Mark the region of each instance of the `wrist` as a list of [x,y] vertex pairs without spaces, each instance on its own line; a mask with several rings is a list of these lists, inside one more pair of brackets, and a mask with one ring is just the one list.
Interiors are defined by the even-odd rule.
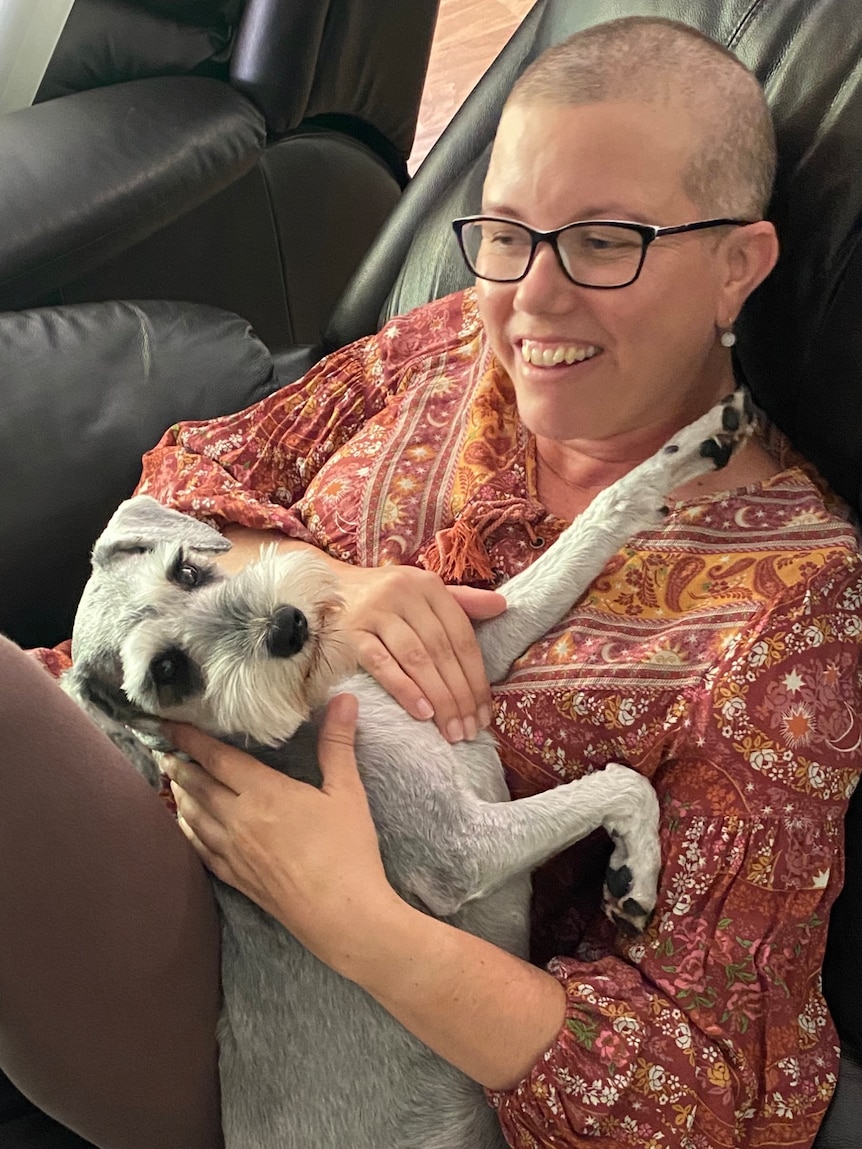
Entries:
[[413,907],[388,886],[372,901],[359,906],[355,914],[349,912],[339,944],[339,954],[331,964],[343,976],[359,985],[375,997],[386,987],[390,987],[409,971],[414,955],[421,955],[427,942],[423,939],[428,925],[440,924],[432,918]]
[[513,1089],[557,1038],[566,1016],[566,991],[557,978],[484,940],[430,916],[398,899],[400,905],[381,906],[381,914],[363,928],[367,942],[355,947],[339,972],[360,986],[407,1029],[437,1053],[486,1087],[503,1090]]

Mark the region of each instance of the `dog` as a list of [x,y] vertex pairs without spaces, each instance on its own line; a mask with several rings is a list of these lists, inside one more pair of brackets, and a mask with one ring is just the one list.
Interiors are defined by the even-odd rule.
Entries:
[[[615,842],[604,891],[605,912],[626,931],[643,930],[655,904],[660,866],[657,798],[648,782],[624,765],[612,764],[546,793],[510,802],[492,736],[450,746],[431,723],[412,719],[369,676],[357,672],[340,628],[338,585],[326,565],[312,554],[263,548],[260,561],[229,577],[216,560],[230,545],[216,530],[140,495],[122,504],[93,548],[91,577],[83,593],[73,629],[73,665],[61,683],[154,785],[160,784],[156,752],[170,749],[160,734],[159,717],[190,722],[313,786],[321,782],[314,749],[322,708],[334,690],[354,692],[359,701],[357,755],[388,878],[406,901],[521,956],[526,956],[531,870],[601,826]],[[224,1006],[218,1030],[224,1130],[227,1149],[501,1149],[505,1141],[481,1087],[425,1047],[364,992],[315,959],[279,924],[235,890],[213,878],[222,920]],[[514,659],[565,615],[613,555],[633,534],[660,521],[667,493],[712,467],[722,467],[751,428],[748,398],[738,390],[598,497],[546,553],[502,587],[508,610],[475,628],[490,682],[502,679]]]

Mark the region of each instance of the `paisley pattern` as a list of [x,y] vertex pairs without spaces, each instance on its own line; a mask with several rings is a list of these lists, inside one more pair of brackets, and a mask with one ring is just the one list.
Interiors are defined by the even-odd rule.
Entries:
[[[527,795],[619,760],[652,777],[662,804],[663,871],[658,909],[646,934],[634,940],[618,935],[597,910],[608,842],[597,834],[547,865],[535,878],[534,957],[565,984],[570,1008],[559,1037],[514,1091],[490,1094],[511,1147],[581,1146],[700,1149],[810,1146],[835,1086],[838,1041],[821,995],[819,975],[829,910],[842,882],[842,819],[857,777],[862,718],[858,663],[862,636],[862,569],[853,532],[829,510],[810,475],[793,464],[766,483],[674,507],[661,528],[639,536],[617,554],[563,623],[523,655],[495,692],[497,737],[513,795]],[[379,334],[332,355],[300,381],[240,415],[173,427],[146,460],[140,489],[199,518],[283,531],[357,564],[410,563],[439,571],[446,580],[493,586],[534,560],[564,529],[537,501],[534,444],[517,419],[510,383],[487,348],[471,291],[452,296],[389,323]]]

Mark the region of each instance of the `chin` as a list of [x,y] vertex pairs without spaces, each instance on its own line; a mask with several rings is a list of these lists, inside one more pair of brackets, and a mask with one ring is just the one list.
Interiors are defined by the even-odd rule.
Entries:
[[518,402],[518,412],[521,424],[536,437],[558,441],[565,441],[583,437],[599,438],[603,435],[585,434],[585,421],[581,418],[575,418],[570,406],[563,414],[558,410],[548,409],[548,405],[537,403],[522,403]]
[[579,394],[574,386],[561,380],[544,382],[520,378],[517,369],[513,374],[515,398],[520,420],[529,431],[540,437],[563,440],[582,436],[586,426],[604,425],[607,413],[604,402],[598,408],[585,394]]

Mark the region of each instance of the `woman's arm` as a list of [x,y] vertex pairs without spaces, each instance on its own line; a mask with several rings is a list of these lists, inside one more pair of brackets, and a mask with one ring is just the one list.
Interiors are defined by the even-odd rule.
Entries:
[[318,745],[324,786],[319,790],[271,770],[249,757],[187,726],[169,725],[171,741],[205,767],[171,758],[168,764],[183,829],[210,869],[267,910],[323,961],[364,988],[423,1042],[477,1081],[497,1090],[515,1086],[556,1038],[566,1015],[566,994],[557,978],[482,940],[414,909],[395,893],[386,879],[352,747],[357,705],[351,696],[341,695],[330,706]]

